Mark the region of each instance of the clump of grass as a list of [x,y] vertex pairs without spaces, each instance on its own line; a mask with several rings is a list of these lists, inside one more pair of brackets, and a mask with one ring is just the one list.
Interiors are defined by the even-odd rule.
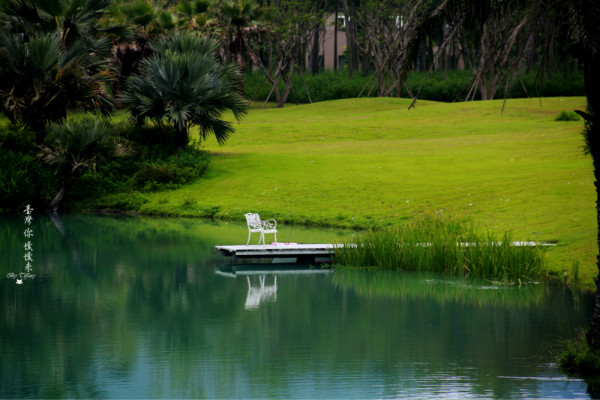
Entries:
[[472,223],[456,218],[437,216],[425,216],[407,224],[375,232],[371,231],[357,236],[354,243],[344,243],[334,254],[336,266],[373,267],[380,269],[397,270],[433,271],[447,274],[478,277],[506,283],[525,283],[541,277],[545,273],[543,248],[539,247],[512,246],[510,234],[505,233],[500,237],[491,233],[478,233]]
[[555,121],[578,121],[581,119],[578,114],[572,111],[564,111],[563,109],[555,119]]
[[582,375],[584,376],[600,374],[600,351],[591,348],[587,340],[587,331],[582,329],[577,332],[576,337],[561,343],[563,349],[558,356],[559,365],[568,373],[574,375]]
[[579,264],[579,260],[577,259],[573,261],[573,262],[570,275],[566,278],[566,285],[571,288],[575,288],[579,285],[580,281]]

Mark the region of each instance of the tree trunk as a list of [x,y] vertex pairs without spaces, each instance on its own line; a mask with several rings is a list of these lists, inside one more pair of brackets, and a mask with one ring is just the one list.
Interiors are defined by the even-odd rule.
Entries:
[[485,83],[485,77],[482,77],[478,84],[481,100],[488,100],[487,95],[487,89]]
[[[448,80],[449,62],[449,58],[450,48],[444,48],[443,51],[442,58],[443,66],[444,80]],[[445,25],[443,25],[442,28],[442,37],[445,38],[447,33],[447,29]]]
[[334,56],[333,65],[334,71],[337,72],[338,70],[338,7],[337,2],[335,6],[334,29],[334,43],[333,58]]
[[[594,299],[594,305],[591,324],[587,337],[588,342],[591,347],[595,349],[600,349],[600,251],[597,255],[597,263],[598,273],[595,279],[596,287],[596,291]],[[597,243],[599,251],[600,249],[600,170],[600,154],[592,154],[594,167],[595,188],[597,196],[596,203],[597,224],[598,228],[597,237]],[[597,135],[600,133],[594,131],[593,124],[588,133],[590,135]],[[596,127],[595,130],[599,130]]]
[[348,0],[343,1],[346,25],[345,30],[347,46],[346,47],[346,65],[348,69],[349,76],[352,80],[354,70],[352,61],[353,59],[353,53],[354,49],[352,45],[352,37],[351,20],[353,19],[350,8],[353,0],[348,1]]
[[30,116],[29,121],[24,121],[31,129],[35,133],[36,145],[43,145],[46,134],[45,127],[45,121],[40,118],[34,118],[36,117],[31,118],[34,113],[30,113],[29,116]]
[[444,49],[443,52],[444,52],[442,57],[443,67],[443,72],[444,80],[448,80],[449,68],[449,51],[448,49]]
[[269,38],[268,55],[267,66],[269,71],[271,71],[273,68],[273,40]]
[[119,94],[126,83],[128,77],[139,72],[139,65],[141,61],[152,53],[148,45],[148,38],[144,36],[136,36],[135,40],[131,43],[126,43],[116,44],[113,49],[113,62],[115,62],[119,71],[113,89],[115,94]]
[[294,65],[293,62],[290,66],[288,71],[281,73],[284,81],[284,85],[281,96],[277,101],[277,108],[282,108],[285,104],[292,88],[293,82],[293,75]]
[[79,173],[75,171],[65,179],[65,182],[48,207],[49,210],[53,213],[58,213],[58,208],[63,199],[68,188],[70,188],[76,180]]
[[547,59],[547,66],[548,80],[552,80],[553,76],[554,60],[554,37],[552,36],[549,40]]
[[420,46],[418,51],[419,57],[419,68],[418,70],[423,72],[427,70],[427,50],[425,42],[423,41]]
[[358,71],[359,67],[359,55],[358,32],[358,21],[357,17],[356,4],[353,0],[351,4],[351,13],[352,17],[350,25],[351,30],[352,34],[352,40],[350,44],[353,48],[351,61],[353,66],[353,71]]
[[247,70],[247,64],[246,55],[244,50],[243,33],[241,29],[238,29],[235,35],[232,48],[232,59],[234,59],[234,62],[244,74]]
[[319,42],[320,30],[320,26],[317,26],[313,34],[313,43],[311,51],[311,58],[310,62],[311,68],[311,74],[316,76],[319,72]]
[[368,46],[365,42],[367,41],[366,35],[363,35],[363,48],[367,49],[366,53],[363,54],[362,61],[362,74],[365,78],[369,75],[370,69],[370,55],[372,51],[372,42],[369,40]]
[[344,0],[344,10],[346,17],[346,27],[347,49],[347,53],[346,64],[348,68],[349,77],[352,78],[355,71],[358,70],[358,59],[357,26],[357,19],[356,6],[353,0]]
[[565,54],[563,60],[563,78],[566,80],[568,76],[569,62],[569,58],[566,54],[568,51],[569,45],[569,41],[568,37],[564,40],[563,44],[562,53]]
[[[432,67],[433,59],[434,61],[433,46],[433,39],[431,34],[425,39],[427,43],[426,62],[428,68]],[[433,67],[436,71],[439,70],[438,65],[434,65]]]
[[64,197],[66,190],[66,185],[63,185],[52,201],[49,206],[49,210],[54,213],[58,213],[58,208]]
[[[600,52],[596,51],[588,51],[579,59],[583,60],[584,68],[584,76],[587,100],[587,111],[588,115],[586,123],[586,132],[588,148],[593,159],[595,184],[597,198],[596,202],[597,214],[597,241],[599,251],[600,249],[600,126],[598,123],[598,113],[600,110],[600,78],[597,73],[600,69]],[[597,262],[598,274],[596,278],[596,291],[592,319],[587,338],[591,347],[595,349],[600,349],[600,253],[597,254]]]
[[183,148],[188,144],[189,140],[187,129],[178,127],[177,123],[176,125],[175,123],[175,144],[177,148]]

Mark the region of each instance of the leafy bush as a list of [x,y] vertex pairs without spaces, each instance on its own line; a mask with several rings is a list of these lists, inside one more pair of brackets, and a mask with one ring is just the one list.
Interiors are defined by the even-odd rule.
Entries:
[[[184,184],[190,183],[202,176],[208,168],[209,162],[209,157],[208,153],[191,146],[178,150],[174,144],[174,133],[172,128],[154,126],[137,129],[124,125],[116,127],[121,136],[126,138],[134,144],[136,151],[135,156],[111,160],[98,167],[95,172],[88,172],[81,177],[76,186],[72,188],[70,196],[71,200],[79,202],[91,197],[101,196],[113,193],[147,192],[175,188]],[[116,201],[115,206],[121,204]]]
[[42,209],[48,205],[58,190],[59,186],[59,182],[57,177],[51,169],[42,165],[36,157],[30,154],[12,150],[4,150],[0,161],[0,212],[5,212],[20,211],[27,203],[38,209]]
[[26,153],[31,151],[35,143],[35,134],[30,130],[23,127],[11,125],[5,125],[0,130],[0,148],[4,150],[11,150]]
[[192,148],[188,148],[168,157],[161,162],[157,162],[147,161],[140,163],[140,167],[134,176],[135,184],[136,188],[148,190],[158,190],[164,188],[169,188],[185,184],[192,182],[202,176],[208,167],[209,160],[205,152]]
[[555,121],[578,121],[581,119],[578,114],[572,111],[561,111],[559,115],[555,118]]
[[85,209],[104,210],[136,211],[144,204],[148,202],[148,199],[141,193],[134,191],[132,192],[111,194],[104,196],[100,199],[92,197],[87,198],[78,203],[80,207]]
[[141,169],[133,176],[135,180],[137,185],[143,185],[148,182],[163,183],[167,183],[176,181],[177,177],[177,172],[175,168],[169,164],[163,163],[157,164],[152,163],[143,165]]
[[36,209],[41,210],[49,204],[59,187],[59,181],[52,169],[42,164],[32,152],[34,136],[32,132],[25,129],[11,126],[0,129],[0,176],[0,212],[8,212],[21,211],[28,203]]
[[582,329],[577,332],[576,337],[562,342],[563,349],[558,355],[559,364],[563,370],[573,375],[588,376],[597,376],[600,372],[600,352],[590,347],[587,340],[587,331]]

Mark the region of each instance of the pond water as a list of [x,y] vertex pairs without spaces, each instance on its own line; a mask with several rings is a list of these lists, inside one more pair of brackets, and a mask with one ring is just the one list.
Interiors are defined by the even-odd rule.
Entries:
[[[46,215],[34,214],[30,225],[20,216],[0,219],[0,398],[481,398],[589,398],[587,382],[565,376],[552,361],[552,350],[559,339],[571,336],[575,328],[588,324],[593,299],[550,285],[495,286],[487,282],[420,274],[365,271],[328,271],[256,264],[235,266],[213,249],[216,244],[244,244],[247,236],[246,226],[188,220],[86,216],[66,216],[53,220]],[[350,232],[311,230],[281,226],[278,239],[291,242],[332,242],[350,236]],[[29,252],[33,276],[19,284],[8,275],[22,271]],[[23,235],[27,228],[34,235],[28,238]]]

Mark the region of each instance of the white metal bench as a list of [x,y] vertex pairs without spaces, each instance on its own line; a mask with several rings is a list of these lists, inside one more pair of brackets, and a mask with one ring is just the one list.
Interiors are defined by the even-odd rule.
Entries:
[[247,213],[245,215],[249,232],[247,244],[248,246],[252,233],[260,233],[260,236],[258,244],[265,244],[264,234],[274,234],[274,241],[277,242],[276,235],[277,231],[276,227],[277,223],[276,220],[271,219],[269,220],[261,220],[259,214],[253,213]]

